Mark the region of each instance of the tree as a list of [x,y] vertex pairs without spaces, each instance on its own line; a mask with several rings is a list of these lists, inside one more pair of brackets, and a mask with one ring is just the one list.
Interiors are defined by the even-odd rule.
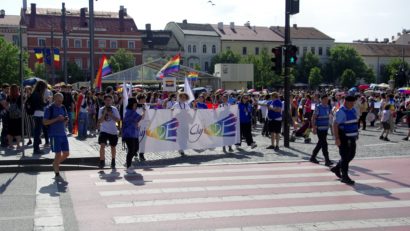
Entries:
[[368,67],[365,72],[363,77],[364,81],[368,84],[375,83],[376,81],[376,77],[373,69]]
[[45,64],[43,63],[37,63],[39,62],[35,63],[34,72],[34,76],[42,79],[46,79],[45,68]]
[[409,64],[401,59],[397,58],[393,58],[385,67],[386,72],[385,70],[383,81],[386,82],[389,80],[395,80],[395,85],[398,86],[402,86],[406,84],[406,79],[404,74],[403,76],[403,72],[405,72],[410,69],[409,68]]
[[214,68],[215,64],[222,63],[233,63],[235,64],[240,62],[242,57],[241,56],[241,55],[233,53],[231,50],[227,50],[226,52],[220,53],[212,58],[210,67],[208,71],[208,73],[213,74],[214,72]]
[[319,69],[321,65],[320,64],[319,56],[314,54],[310,52],[309,52],[305,54],[304,54],[299,65],[298,66],[298,75],[296,79],[297,82],[308,83],[310,73],[312,68],[319,67]]
[[337,45],[330,50],[330,60],[329,60],[333,74],[332,72],[331,78],[332,82],[336,82],[340,78],[347,68],[351,70],[359,77],[364,77],[367,70],[367,67],[364,62],[362,58],[354,48],[346,45]]
[[86,81],[84,74],[80,67],[74,62],[68,62],[67,65],[68,81],[70,83],[72,83]]
[[[20,64],[19,57],[20,51],[18,47],[6,41],[2,38],[0,38],[0,83],[7,83],[11,84],[20,82]],[[23,64],[24,76],[27,77],[32,75],[31,71],[27,65],[28,56],[27,52],[23,52]]]
[[123,70],[133,67],[134,65],[135,58],[133,54],[127,50],[121,48],[117,50],[114,55],[111,56],[109,60],[109,63],[113,72],[117,72]]
[[355,72],[354,71],[350,69],[346,69],[342,74],[341,79],[341,85],[346,88],[350,88],[356,85],[356,81],[357,81]]
[[322,77],[320,68],[316,67],[313,67],[310,72],[309,77],[309,84],[312,89],[317,88],[322,82]]

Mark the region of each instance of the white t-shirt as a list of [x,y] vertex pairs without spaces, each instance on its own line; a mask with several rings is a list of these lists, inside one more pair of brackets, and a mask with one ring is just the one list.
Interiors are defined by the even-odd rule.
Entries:
[[383,109],[382,114],[381,122],[389,122],[391,114],[390,110],[384,110]]
[[[104,132],[109,134],[116,135],[118,134],[118,130],[116,126],[116,121],[115,121],[110,117],[106,116],[106,117],[102,123],[100,125],[100,132]],[[120,117],[120,115],[116,107],[112,106],[111,105],[113,116],[119,119]],[[105,106],[104,106],[99,109],[98,118],[99,119],[102,117]]]
[[185,103],[180,102],[176,102],[172,107],[172,109],[190,109],[190,107],[188,103],[184,102]]
[[266,100],[262,100],[258,102],[259,106],[261,111],[262,117],[266,119],[267,117],[268,110],[267,103],[270,101]]

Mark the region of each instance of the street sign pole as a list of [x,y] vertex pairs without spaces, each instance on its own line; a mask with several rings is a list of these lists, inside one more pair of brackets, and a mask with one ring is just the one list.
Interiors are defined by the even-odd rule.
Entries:
[[290,98],[290,80],[289,82],[290,74],[290,69],[289,56],[288,47],[289,47],[291,43],[290,38],[290,8],[291,0],[286,0],[285,13],[285,45],[284,50],[285,56],[285,60],[284,87],[284,106],[284,114],[283,118],[284,126],[284,145],[285,147],[289,147],[289,137],[290,133],[289,122],[290,112],[289,114]]

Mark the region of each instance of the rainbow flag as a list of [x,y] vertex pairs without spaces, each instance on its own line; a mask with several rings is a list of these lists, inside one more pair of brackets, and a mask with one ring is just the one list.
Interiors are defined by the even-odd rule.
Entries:
[[112,71],[110,67],[107,59],[105,55],[103,55],[101,60],[99,68],[96,76],[94,86],[95,84],[95,88],[97,88],[101,90],[102,86],[102,77],[103,77],[111,73]]
[[188,78],[193,81],[196,81],[198,78],[198,72],[189,72],[188,74]]
[[180,68],[180,61],[181,57],[180,54],[177,54],[170,60],[165,64],[157,74],[157,77],[162,78],[169,74],[173,73],[174,72],[178,72]]
[[44,58],[43,56],[43,52],[41,48],[34,48],[34,51],[36,59],[38,63],[43,63]]

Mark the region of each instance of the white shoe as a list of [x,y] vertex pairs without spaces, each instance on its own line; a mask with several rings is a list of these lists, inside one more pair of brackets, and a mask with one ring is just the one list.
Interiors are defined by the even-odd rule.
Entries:
[[251,145],[251,149],[253,149],[257,147],[256,143],[252,143]]
[[133,167],[130,167],[126,170],[127,174],[134,174],[135,172]]

